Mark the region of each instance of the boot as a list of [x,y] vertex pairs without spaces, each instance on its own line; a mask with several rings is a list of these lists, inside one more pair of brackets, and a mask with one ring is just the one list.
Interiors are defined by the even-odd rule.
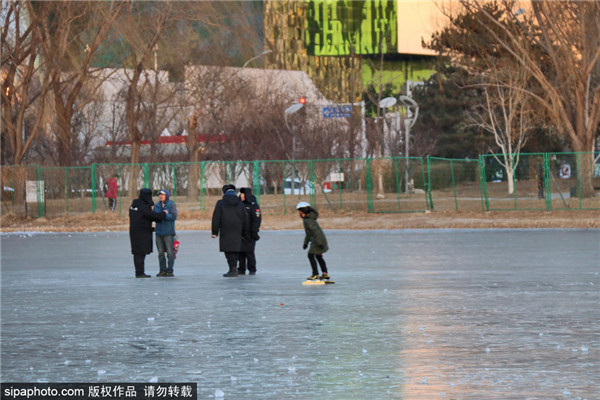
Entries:
[[238,275],[238,271],[236,267],[232,267],[234,268],[230,268],[228,272],[222,275],[225,277],[237,277]]

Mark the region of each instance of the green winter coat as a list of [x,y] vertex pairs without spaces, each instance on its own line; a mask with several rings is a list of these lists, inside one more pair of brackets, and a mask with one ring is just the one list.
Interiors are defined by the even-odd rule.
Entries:
[[320,227],[317,221],[318,214],[315,210],[311,210],[303,219],[303,223],[306,235],[304,241],[305,247],[310,242],[311,244],[308,253],[311,254],[321,254],[325,253],[328,249],[328,245],[327,240],[323,231]]

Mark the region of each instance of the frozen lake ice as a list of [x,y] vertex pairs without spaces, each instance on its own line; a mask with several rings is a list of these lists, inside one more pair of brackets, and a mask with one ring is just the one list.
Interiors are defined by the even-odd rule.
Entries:
[[[227,263],[208,232],[180,232],[181,244],[173,278],[135,279],[127,233],[5,234],[1,235],[1,381],[6,382],[198,382],[198,399],[213,398],[220,390],[227,399],[600,399],[600,230],[407,230],[403,231],[326,231],[331,250],[324,256],[336,285],[301,286],[310,269],[302,244],[303,231],[262,232],[257,247],[258,275],[223,279]],[[159,271],[155,252],[147,257],[146,271],[154,276]]]

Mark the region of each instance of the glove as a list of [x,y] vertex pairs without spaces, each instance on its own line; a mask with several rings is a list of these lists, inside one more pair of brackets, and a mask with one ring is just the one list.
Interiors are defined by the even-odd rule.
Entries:
[[303,244],[303,249],[307,249],[308,245],[309,244],[304,243],[306,244]]
[[253,239],[257,241],[260,239],[260,236],[256,233],[253,234]]

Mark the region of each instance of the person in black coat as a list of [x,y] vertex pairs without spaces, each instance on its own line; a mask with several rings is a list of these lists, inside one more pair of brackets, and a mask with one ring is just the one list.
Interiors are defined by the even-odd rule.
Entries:
[[234,185],[225,185],[222,189],[224,194],[222,199],[217,202],[212,217],[212,238],[219,236],[219,243],[220,251],[224,253],[230,270],[222,276],[233,277],[238,276],[237,266],[238,256],[242,246],[242,236],[245,230],[245,209],[242,203],[236,194]]
[[131,246],[131,250],[134,259],[135,273],[137,278],[149,278],[150,275],[145,274],[145,259],[146,255],[152,253],[153,244],[152,239],[152,221],[162,221],[166,216],[166,212],[155,213],[152,208],[154,203],[152,199],[152,191],[146,187],[140,190],[139,197],[133,201],[129,209],[130,225],[129,231]]
[[246,229],[245,234],[242,240],[242,249],[239,255],[239,260],[238,273],[244,275],[247,268],[250,275],[256,275],[256,262],[255,251],[256,241],[260,238],[258,234],[260,227],[262,217],[260,207],[254,195],[253,196],[251,188],[240,188],[240,198],[246,210]]

